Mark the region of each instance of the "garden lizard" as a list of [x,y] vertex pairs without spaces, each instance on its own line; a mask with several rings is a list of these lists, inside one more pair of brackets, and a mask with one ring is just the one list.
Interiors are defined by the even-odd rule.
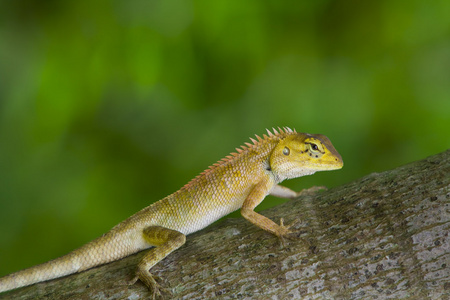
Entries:
[[186,235],[198,231],[231,212],[240,209],[243,217],[255,225],[275,235],[281,239],[291,233],[290,226],[284,225],[282,218],[279,225],[253,210],[269,194],[284,198],[295,198],[299,193],[279,185],[283,180],[312,174],[318,171],[340,169],[343,165],[342,158],[325,135],[301,133],[286,127],[278,130],[268,131],[262,137],[250,138],[251,141],[211,166],[176,192],[148,206],[112,228],[109,232],[64,256],[50,261],[0,278],[0,292],[9,290],[61,277],[117,260],[142,250],[152,247],[138,263],[134,279],[130,283],[140,280],[150,289],[154,298],[161,295],[160,286],[151,274],[149,269],[185,243]]

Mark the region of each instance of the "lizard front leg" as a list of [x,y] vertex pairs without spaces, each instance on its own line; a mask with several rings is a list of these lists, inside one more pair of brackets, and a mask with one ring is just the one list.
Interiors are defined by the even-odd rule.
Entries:
[[156,296],[161,296],[160,290],[163,290],[149,271],[152,267],[172,252],[180,247],[185,243],[186,237],[183,233],[160,226],[151,226],[143,229],[143,238],[150,244],[156,246],[147,252],[147,253],[138,264],[135,278],[129,283],[132,284],[139,279],[152,291],[154,300]]
[[293,225],[285,226],[282,218],[279,226],[271,220],[266,217],[255,212],[254,209],[265,197],[271,189],[273,183],[268,180],[259,183],[254,187],[245,200],[241,208],[241,212],[242,216],[255,225],[275,235],[280,238],[284,244],[283,238],[293,232],[288,229]]
[[270,192],[270,195],[281,198],[293,199],[297,197],[299,193],[296,192],[288,188],[277,184],[278,185],[274,185]]
[[286,187],[279,185],[275,185],[270,192],[270,195],[281,198],[294,199],[302,195],[311,195],[316,193],[319,191],[328,189],[324,186],[316,186],[306,189],[302,190],[299,192],[294,191]]

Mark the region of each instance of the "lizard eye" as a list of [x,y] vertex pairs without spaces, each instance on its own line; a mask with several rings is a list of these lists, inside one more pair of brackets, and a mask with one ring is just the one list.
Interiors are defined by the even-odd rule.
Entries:
[[321,157],[324,153],[318,145],[314,143],[308,143],[309,149],[309,156],[317,158]]
[[290,149],[287,147],[286,146],[283,150],[283,154],[287,156],[288,155],[290,154]]

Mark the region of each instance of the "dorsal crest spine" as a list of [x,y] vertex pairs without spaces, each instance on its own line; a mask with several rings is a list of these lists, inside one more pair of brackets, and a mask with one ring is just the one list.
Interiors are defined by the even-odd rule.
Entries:
[[294,134],[297,133],[295,129],[293,130],[287,126],[282,128],[278,127],[277,129],[273,128],[271,132],[268,128],[267,130],[267,134],[268,135],[264,134],[262,139],[259,135],[255,135],[256,139],[250,137],[251,142],[246,142],[241,146],[235,149],[238,152],[233,152],[228,155],[215,163],[211,165],[205,170],[198,175],[189,182],[182,188],[185,188],[196,182],[201,178],[219,167],[233,160],[246,153],[246,152],[274,139],[278,139],[283,138],[290,134]]
[[[237,152],[233,152],[229,155],[219,161],[218,163],[219,166],[222,162],[226,162],[233,159],[238,156],[242,153],[248,150],[258,146],[263,143],[269,140],[281,138],[287,136],[285,135],[296,133],[295,129],[293,130],[287,126],[282,128],[278,127],[278,131],[273,127],[272,130],[266,129],[268,135],[264,134],[262,138],[257,135],[255,135],[258,140],[250,137],[252,143],[246,142],[240,147],[236,148]],[[213,164],[213,165],[203,172],[200,175],[210,170],[215,168],[218,164]]]

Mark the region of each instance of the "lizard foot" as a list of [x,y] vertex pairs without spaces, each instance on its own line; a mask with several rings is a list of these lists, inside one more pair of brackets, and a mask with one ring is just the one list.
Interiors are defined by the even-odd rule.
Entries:
[[139,268],[136,273],[136,276],[131,280],[130,280],[128,284],[131,285],[135,283],[138,280],[142,281],[152,293],[152,299],[160,298],[164,298],[163,297],[162,293],[171,295],[170,291],[162,287],[156,280],[160,281],[162,279],[158,276],[154,275],[147,271],[142,272]]
[[280,224],[278,227],[276,235],[278,236],[283,247],[285,246],[285,238],[293,239],[295,237],[291,234],[293,234],[296,232],[289,229],[295,226],[301,222],[299,219],[296,219],[295,221],[288,225],[284,225],[284,220],[282,217],[280,220]]
[[328,190],[328,188],[324,186],[314,186],[307,189],[304,189],[299,192],[297,192],[296,198],[300,197],[301,196],[308,196],[316,194],[318,192],[324,190],[322,191]]

